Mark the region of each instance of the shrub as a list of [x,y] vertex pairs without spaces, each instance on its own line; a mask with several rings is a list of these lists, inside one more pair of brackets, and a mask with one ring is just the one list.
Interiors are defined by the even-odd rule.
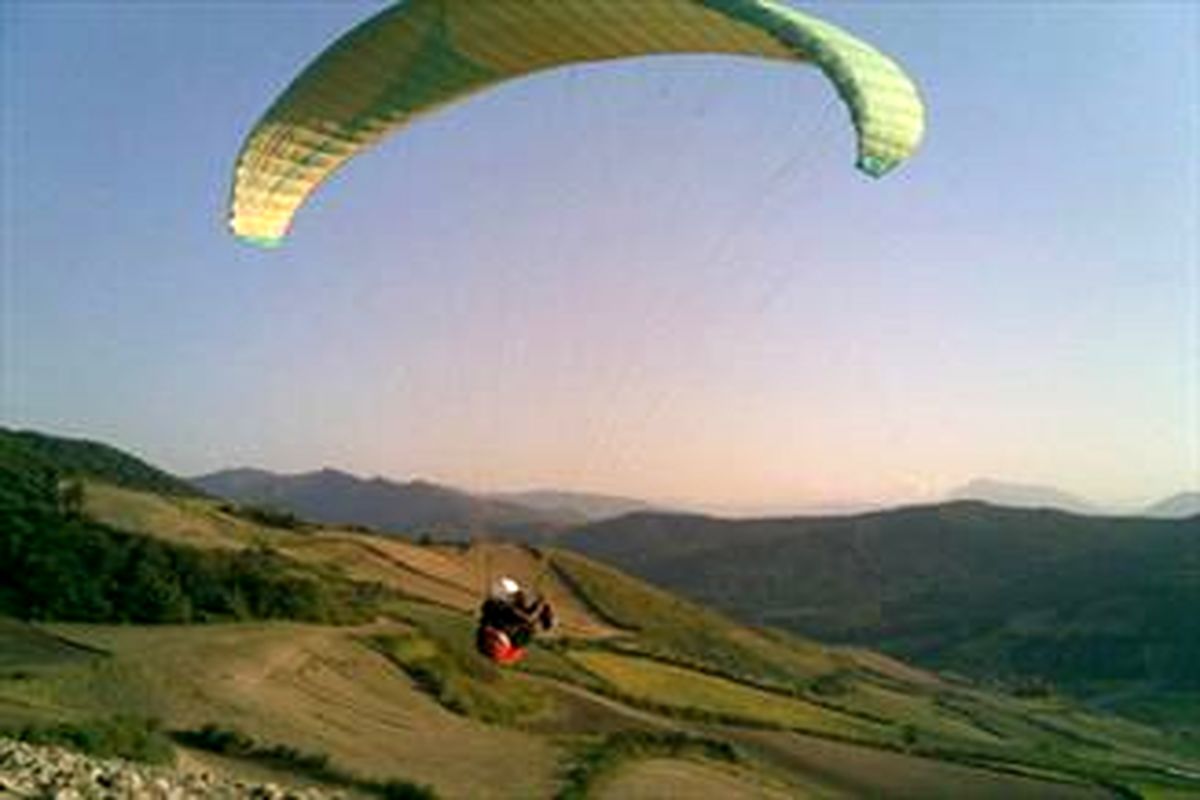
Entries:
[[226,503],[220,506],[222,511],[254,523],[270,527],[279,528],[300,532],[306,531],[311,528],[303,519],[288,511],[272,507],[249,504],[238,505]]
[[821,675],[811,681],[809,688],[813,694],[823,697],[836,697],[848,694],[851,690],[851,684],[850,675],[844,671],[838,671]]
[[437,796],[432,788],[424,785],[420,785],[406,781],[392,779],[377,785],[376,793],[385,800],[436,800]]
[[103,758],[121,758],[153,764],[174,764],[176,751],[156,720],[116,715],[111,717],[72,722],[61,722],[49,725],[27,725],[19,730],[4,734],[32,744],[59,746]]

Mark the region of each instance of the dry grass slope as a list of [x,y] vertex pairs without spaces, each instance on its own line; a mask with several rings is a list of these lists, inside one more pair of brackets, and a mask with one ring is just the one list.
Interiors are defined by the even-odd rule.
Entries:
[[218,502],[201,498],[162,495],[120,487],[89,480],[84,487],[84,511],[89,517],[117,529],[155,537],[175,543],[198,547],[235,549],[258,543],[284,542],[292,536],[288,532],[254,524],[222,511]]
[[446,798],[519,798],[551,796],[555,784],[558,756],[555,746],[543,737],[477,723],[444,710],[383,657],[359,641],[360,636],[399,629],[389,625],[352,630],[296,625],[239,625],[160,629],[69,626],[59,629],[64,635],[113,652],[114,663],[106,673],[59,678],[58,695],[79,705],[86,701],[89,687],[98,711],[114,696],[140,695],[139,712],[161,718],[171,728],[194,729],[212,721],[241,730],[262,742],[285,743],[306,752],[326,753],[340,766],[363,776],[381,779],[397,776],[432,785]]
[[[693,798],[710,797],[725,800],[785,800],[797,797],[796,788],[771,782],[748,771],[679,759],[650,759],[633,763],[599,788],[596,800],[661,800],[665,798]],[[805,792],[806,797],[821,797],[819,793]]]

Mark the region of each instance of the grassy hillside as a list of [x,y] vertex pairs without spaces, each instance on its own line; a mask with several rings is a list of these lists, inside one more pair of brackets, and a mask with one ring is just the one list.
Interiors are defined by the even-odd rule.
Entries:
[[31,431],[17,431],[0,427],[0,469],[22,472],[32,470],[52,470],[61,478],[86,478],[117,486],[169,495],[188,496],[202,496],[202,492],[191,484],[121,450],[99,442],[48,435]]
[[748,630],[715,613],[567,551],[553,551],[552,560],[556,571],[598,615],[617,628],[634,634],[616,643],[620,647],[664,659],[696,666],[731,677],[789,689],[840,668],[839,658],[826,649],[800,640],[785,640],[780,636]]
[[239,507],[205,498],[166,495],[134,490],[94,481],[84,481],[81,486],[82,511],[85,516],[115,529],[152,536],[175,543],[209,549],[219,548],[236,549],[252,545],[272,546],[293,541],[295,530],[276,527]]
[[[444,797],[554,797],[566,770],[619,730],[669,729],[735,743],[742,752],[740,766],[718,781],[708,760],[673,762],[681,787],[704,775],[722,785],[728,781],[795,793],[803,787],[819,796],[858,797],[866,765],[885,762],[900,793],[937,784],[949,795],[955,787],[972,787],[999,797],[1103,796],[1096,780],[1123,782],[1123,785],[1171,787],[1166,774],[1150,771],[1157,762],[1185,769],[1198,764],[1179,749],[1143,728],[1132,732],[1084,717],[1074,723],[1051,724],[1065,718],[1064,708],[1042,707],[946,686],[934,691],[851,670],[842,676],[849,686],[827,695],[846,705],[844,712],[687,667],[585,645],[568,646],[564,659],[576,666],[574,673],[554,650],[536,651],[526,669],[502,672],[473,657],[470,644],[470,618],[451,609],[411,600],[396,610],[396,621],[349,629],[277,623],[233,626],[0,628],[0,651],[24,653],[0,673],[0,729],[36,720],[88,720],[119,710],[122,714],[160,719],[169,730],[196,731],[208,725],[239,731],[256,741],[322,756],[344,773],[379,781],[397,778],[431,784]],[[590,791],[598,796],[646,776],[641,756],[620,760]],[[811,752],[822,747],[839,746],[836,764],[817,764]],[[955,725],[927,720],[940,702]],[[924,698],[924,709],[901,708],[910,696]],[[882,716],[878,723],[863,715],[868,710]]]
[[[188,762],[261,779],[300,780],[380,797],[391,786],[427,785],[441,797],[633,797],[653,789],[749,796],[860,797],[886,791],[897,796],[1104,797],[1115,787],[1161,796],[1200,791],[1200,747],[1192,740],[1085,710],[1060,697],[1010,697],[920,670],[864,650],[826,647],[776,631],[754,630],[574,553],[500,544],[428,545],[308,525],[278,527],[237,514],[216,501],[143,492],[87,481],[77,506],[63,508],[55,473],[37,460],[0,486],[23,502],[4,506],[5,547],[19,555],[36,552],[55,590],[38,596],[67,597],[90,582],[80,564],[91,564],[99,585],[133,585],[102,568],[116,554],[159,553],[133,569],[189,592],[193,564],[269,563],[279,581],[309,581],[323,592],[325,607],[343,611],[365,592],[372,600],[365,613],[331,625],[211,615],[205,624],[106,624],[127,619],[116,605],[95,616],[73,616],[61,606],[15,606],[18,613],[44,622],[0,621],[0,731],[118,731],[123,737],[170,733]],[[490,579],[503,571],[537,587],[559,608],[566,624],[536,645],[517,669],[499,670],[473,652],[474,609]],[[36,590],[4,576],[10,602]]]
[[616,631],[591,612],[575,592],[569,591],[538,549],[516,544],[418,544],[399,538],[313,525],[296,528],[274,528],[257,518],[249,519],[238,509],[220,501],[166,496],[87,482],[82,487],[82,512],[90,519],[114,528],[175,543],[209,549],[268,548],[306,566],[330,569],[360,582],[379,583],[406,595],[469,612],[478,606],[481,595],[494,577],[505,574],[537,589],[554,603],[561,629],[573,635],[608,637]]
[[1003,509],[975,503],[957,503],[848,517],[757,521],[728,521],[688,516],[636,515],[583,528],[566,536],[563,544],[741,618],[835,641],[863,643],[934,667],[1017,682],[1027,678],[1089,694],[1145,685],[1175,691],[1200,691],[1200,618],[1190,610],[1200,605],[1200,521],[1085,517],[1058,512]]
[[[130,492],[72,479],[68,496],[60,472],[37,457],[13,447],[0,466],[0,613],[27,619],[153,623],[275,618],[330,622],[369,618],[380,598],[382,589],[316,570],[264,546],[201,548],[178,542],[178,535],[163,537],[122,530],[87,514],[88,494],[128,496]],[[186,516],[188,507],[176,504],[197,501],[172,495],[145,495],[138,505],[158,511],[166,507]],[[190,530],[207,524],[204,506],[194,506]]]
[[258,742],[289,746],[302,753],[328,755],[338,767],[352,774],[378,779],[403,778],[436,785],[441,793],[453,797],[546,797],[552,792],[556,764],[555,745],[538,737],[477,722],[447,710],[360,638],[394,629],[386,628],[354,630],[284,625],[241,626],[150,628],[58,627],[55,632],[106,652],[104,659],[76,669],[27,665],[22,680],[0,680],[0,717],[23,719],[27,705],[53,706],[64,718],[80,720],[100,717],[119,707],[125,714],[161,719],[173,731],[196,731],[211,723],[224,730],[238,730]]

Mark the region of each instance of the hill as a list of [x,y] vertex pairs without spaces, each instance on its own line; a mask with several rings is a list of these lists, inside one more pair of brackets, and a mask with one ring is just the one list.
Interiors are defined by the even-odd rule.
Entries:
[[1200,604],[1200,540],[1196,521],[1088,517],[1047,510],[1032,511],[961,502],[844,517],[740,521],[676,515],[634,515],[581,528],[563,537],[562,544],[750,622],[772,625],[831,641],[865,644],[937,669],[953,669],[983,679],[1042,679],[1085,696],[1139,688],[1147,692],[1200,691],[1200,620],[1190,611]]
[[[426,544],[253,513],[221,501],[137,490],[84,479],[75,503],[63,507],[52,468],[41,462],[7,487],[25,504],[0,506],[0,553],[37,554],[39,581],[3,581],[11,611],[26,621],[0,623],[0,735],[104,749],[109,755],[176,754],[181,768],[228,774],[248,782],[330,787],[354,797],[547,797],[692,796],[699,790],[734,797],[970,796],[979,797],[1098,798],[1132,792],[1179,798],[1200,790],[1200,754],[1194,740],[1084,709],[1060,696],[1010,696],[853,647],[829,647],[776,631],[753,629],[573,552],[494,542]],[[551,599],[563,621],[515,670],[499,670],[473,653],[474,611],[492,576],[513,574]],[[112,603],[79,607],[71,601],[85,585]],[[61,564],[92,564],[92,573],[54,574]],[[230,564],[251,564],[258,583],[247,584]],[[276,601],[297,594],[312,601],[293,608]],[[145,596],[128,603],[126,586],[139,586]]]
[[490,496],[495,499],[554,514],[564,519],[573,519],[578,523],[599,521],[637,512],[654,510],[650,504],[641,500],[617,496],[591,493],[554,490],[531,490],[517,492],[495,493]]
[[[687,794],[700,786],[732,796],[944,796],[1101,798],[1113,787],[1183,794],[1200,786],[1200,753],[1151,729],[1088,713],[1060,699],[1003,697],[856,649],[829,648],[777,633],[754,631],[576,554],[500,544],[419,546],[388,538],[328,530],[270,530],[247,524],[219,546],[237,552],[241,535],[269,537],[280,554],[315,568],[335,569],[349,580],[378,582],[398,592],[373,622],[344,626],[272,622],[165,626],[53,624],[0,626],[0,651],[15,654],[0,668],[0,731],[101,730],[121,719],[158,719],[187,763],[256,781],[364,788],[368,797],[385,785],[428,785],[442,797],[616,797],[652,783],[657,793]],[[539,644],[518,670],[499,672],[471,652],[472,610],[488,577],[500,569],[540,587],[565,614],[561,631]],[[156,508],[160,497],[128,492],[105,498],[106,510],[123,501],[125,519],[137,519],[135,507]],[[179,514],[197,514],[197,507],[179,501]],[[224,513],[215,505],[199,526]]]
[[329,524],[357,524],[392,533],[427,534],[440,538],[462,540],[478,534],[498,534],[535,541],[577,520],[576,516],[555,511],[542,511],[503,500],[477,497],[468,493],[424,481],[396,482],[381,478],[364,479],[342,471],[330,469],[291,475],[283,475],[256,469],[234,469],[192,478],[192,482],[208,493],[240,503],[264,506],[284,510],[313,521]]
[[30,474],[37,469],[51,469],[64,478],[86,478],[128,488],[179,496],[199,496],[203,494],[197,487],[128,453],[103,443],[50,435],[31,431],[17,431],[0,427],[0,468],[7,468],[18,474]]

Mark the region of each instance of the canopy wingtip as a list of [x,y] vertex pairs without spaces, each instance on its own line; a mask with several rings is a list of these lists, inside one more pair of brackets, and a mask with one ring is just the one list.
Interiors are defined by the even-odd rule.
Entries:
[[235,237],[241,242],[263,249],[277,249],[282,245],[283,241],[282,237],[261,235],[235,234]]
[[856,163],[856,167],[862,172],[873,178],[877,179],[883,177],[893,170],[900,163],[898,160],[885,158],[873,155],[864,155],[859,157]]

